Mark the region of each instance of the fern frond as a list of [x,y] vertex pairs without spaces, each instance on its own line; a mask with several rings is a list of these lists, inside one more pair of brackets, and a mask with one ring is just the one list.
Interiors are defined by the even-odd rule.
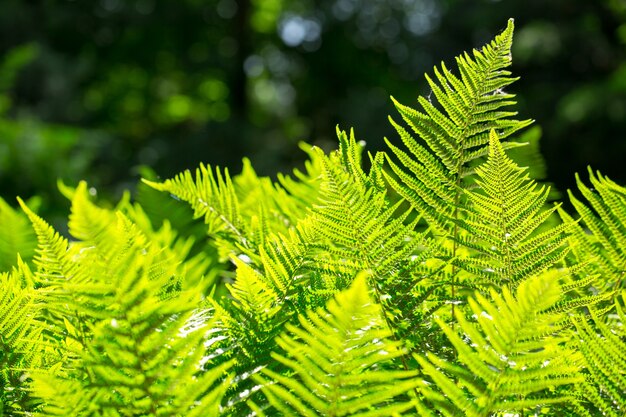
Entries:
[[209,227],[209,235],[215,239],[223,259],[242,254],[251,257],[259,256],[258,248],[262,247],[270,234],[286,234],[306,216],[306,209],[316,197],[318,180],[310,175],[315,175],[316,163],[313,158],[308,165],[309,175],[296,171],[295,175],[300,181],[284,176],[280,177],[280,183],[272,183],[269,178],[258,177],[248,161],[244,160],[244,170],[232,180],[227,171],[202,165],[196,170],[195,177],[188,171],[162,183],[143,181],[157,190],[166,191],[191,205],[196,217],[203,217],[205,222]]
[[[425,287],[425,279],[430,269],[424,266],[425,261],[441,252],[436,242],[428,240],[425,232],[416,232],[416,226],[420,219],[412,210],[406,210],[402,201],[391,203],[386,190],[377,182],[382,176],[379,165],[374,164],[367,174],[361,166],[362,145],[357,142],[354,135],[338,130],[340,146],[338,151],[322,159],[323,167],[319,201],[312,209],[311,226],[318,236],[319,253],[315,258],[319,274],[312,283],[313,290],[326,298],[347,287],[356,274],[364,270],[370,272],[376,300],[382,307],[389,326],[398,340],[403,340],[406,347],[413,348],[416,344],[417,329],[424,326],[423,296],[429,289],[420,290],[420,286]],[[374,163],[381,156],[371,158]]]
[[581,217],[582,223],[591,233],[590,235],[581,231],[577,234],[575,250],[581,257],[591,258],[604,282],[597,282],[597,290],[604,291],[612,291],[623,287],[623,281],[626,274],[626,189],[599,173],[594,174],[589,168],[589,176],[592,188],[586,186],[577,174],[576,178],[578,187],[588,204],[581,202],[571,191],[568,192],[572,204]]
[[558,264],[566,254],[566,248],[564,244],[569,226],[564,224],[553,227],[543,232],[539,230],[558,207],[543,210],[550,190],[545,187],[540,187],[525,174],[505,153],[496,133],[492,129],[490,139],[489,155],[487,161],[476,169],[476,177],[477,190],[466,192],[468,204],[468,216],[459,220],[459,224],[467,233],[461,235],[460,242],[465,246],[474,249],[479,255],[455,259],[454,263],[473,274],[484,283],[499,287],[507,284],[511,289],[525,279]]
[[597,412],[610,417],[623,415],[626,408],[626,375],[624,371],[626,367],[626,336],[623,332],[623,327],[626,322],[626,316],[620,304],[624,302],[623,294],[613,305],[613,311],[614,320],[607,320],[608,314],[603,315],[595,309],[591,309],[588,317],[581,316],[573,318],[577,330],[575,344],[585,358],[586,381],[580,386],[580,397],[587,409],[592,412]]
[[[511,118],[517,113],[503,109],[515,104],[514,95],[506,93],[502,90],[516,80],[506,68],[511,64],[510,51],[514,26],[510,19],[507,28],[490,43],[480,50],[473,50],[473,57],[466,53],[456,58],[460,77],[454,74],[442,63],[441,68],[434,68],[434,77],[425,76],[438,105],[423,97],[417,98],[422,111],[416,110],[394,101],[396,107],[404,120],[426,145],[421,144],[399,125],[392,121],[409,153],[387,143],[401,164],[388,157],[389,163],[396,178],[386,175],[389,181],[396,191],[433,225],[445,232],[453,229],[456,209],[459,205],[460,193],[472,183],[466,172],[473,163],[487,154],[490,131],[495,130],[501,140],[531,124],[530,120],[519,121]],[[503,148],[518,147],[519,143],[507,142],[502,144]]]
[[46,286],[53,286],[59,283],[64,277],[73,276],[76,265],[71,260],[68,241],[60,235],[40,217],[29,208],[24,201],[18,198],[18,202],[31,222],[36,234],[38,242],[34,263],[37,268],[35,276],[38,284]]
[[37,301],[36,292],[32,286],[24,286],[23,275],[29,276],[31,273],[26,263],[20,262],[19,267],[8,273],[0,274],[0,408],[2,415],[11,416],[21,415],[35,411],[40,402],[32,397],[29,387],[29,370],[46,366],[43,344],[41,335],[46,325],[38,319],[40,305]]
[[[228,382],[225,372],[232,364],[224,364],[213,371],[200,372],[204,349],[205,334],[211,327],[211,319],[197,319],[201,291],[195,288],[184,291],[169,291],[172,276],[177,268],[161,258],[162,248],[148,243],[145,237],[129,219],[118,211],[116,224],[106,226],[107,244],[101,250],[96,238],[93,242],[95,255],[73,258],[81,275],[65,277],[68,282],[63,289],[70,294],[67,308],[77,310],[78,316],[65,318],[68,327],[76,328],[79,334],[73,336],[78,346],[64,364],[65,371],[60,374],[47,372],[34,374],[34,393],[45,401],[43,415],[63,415],[84,416],[97,414],[114,416],[135,415],[158,415],[168,416],[217,414]],[[89,329],[89,336],[84,336],[83,330]],[[88,279],[85,271],[92,272]]]
[[164,220],[158,229],[154,228],[150,219],[139,205],[130,203],[129,198],[123,198],[114,209],[102,208],[92,202],[85,182],[80,182],[74,191],[64,186],[66,195],[71,201],[71,209],[68,226],[70,234],[79,241],[73,243],[83,250],[90,250],[95,249],[107,256],[115,244],[117,235],[116,226],[118,219],[116,212],[123,212],[141,231],[152,242],[163,249],[160,255],[164,262],[169,262],[178,266],[178,270],[174,277],[178,280],[171,285],[185,289],[201,283],[207,287],[212,284],[217,272],[212,270],[217,264],[216,255],[212,259],[203,252],[191,256],[191,250],[195,242],[193,237],[183,238],[172,228],[169,221]]
[[37,245],[37,240],[33,229],[23,212],[15,210],[0,197],[0,271],[8,272],[16,265],[18,253],[24,262],[30,263],[35,254],[35,249]]
[[245,243],[242,229],[243,221],[240,215],[239,202],[234,189],[232,180],[227,170],[214,169],[201,163],[194,176],[190,171],[186,171],[173,178],[160,183],[144,180],[145,183],[158,190],[167,192],[189,203],[193,209],[195,217],[203,217],[205,222],[209,227],[209,232],[215,233],[222,232],[237,236],[241,243]]
[[212,352],[206,354],[201,362],[204,369],[211,369],[233,360],[231,371],[236,375],[224,397],[224,404],[232,415],[240,415],[246,409],[244,401],[256,394],[251,376],[259,372],[260,367],[271,365],[272,361],[270,354],[275,347],[275,338],[281,331],[285,322],[291,319],[295,313],[306,309],[308,297],[307,293],[308,273],[304,265],[311,260],[310,247],[306,246],[305,227],[297,226],[286,236],[272,234],[267,237],[265,245],[258,249],[259,253],[253,259],[244,254],[232,258],[236,271],[233,282],[226,282],[227,296],[212,294],[207,301],[212,307],[214,320],[209,338],[204,345]]
[[479,293],[469,300],[468,308],[473,317],[467,319],[461,311],[457,311],[458,328],[454,329],[441,320],[437,320],[439,325],[458,354],[457,363],[449,362],[431,354],[417,358],[425,374],[431,378],[432,384],[421,388],[425,398],[443,415],[489,416],[540,410],[545,405],[572,402],[574,397],[559,388],[582,382],[584,378],[579,373],[578,359],[574,350],[566,345],[570,336],[565,314],[553,311],[562,296],[561,288],[552,271],[521,281],[514,295],[508,288],[503,288],[501,293],[492,288],[488,298]]
[[415,405],[410,401],[394,402],[395,398],[408,394],[416,385],[415,372],[394,369],[393,360],[402,355],[402,349],[399,344],[390,340],[391,335],[384,322],[380,308],[370,296],[366,274],[361,274],[353,282],[350,288],[340,293],[328,303],[326,310],[311,311],[299,319],[300,326],[287,325],[285,333],[279,337],[278,344],[285,353],[273,353],[274,359],[289,371],[281,373],[267,368],[253,378],[262,384],[262,390],[269,399],[275,410],[286,416],[386,416],[399,414]]

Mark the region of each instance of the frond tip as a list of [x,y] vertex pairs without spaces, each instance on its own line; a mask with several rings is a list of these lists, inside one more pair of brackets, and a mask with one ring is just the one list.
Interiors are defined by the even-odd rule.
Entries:
[[477,256],[454,261],[461,267],[480,278],[485,283],[497,286],[506,285],[514,289],[522,280],[556,265],[561,261],[567,252],[564,243],[567,233],[571,227],[567,224],[558,225],[542,233],[540,231],[558,206],[545,210],[543,208],[548,198],[549,188],[539,185],[528,176],[525,168],[518,167],[506,154],[496,133],[492,129],[490,139],[489,154],[486,162],[476,168],[476,180],[477,190],[466,191],[468,204],[466,218],[460,219],[458,223],[467,233],[458,239],[461,243],[476,250]]
[[[414,133],[425,142],[425,147],[401,126],[392,121],[408,151],[404,151],[388,142],[389,147],[400,163],[388,158],[395,177],[386,175],[391,184],[407,201],[433,224],[444,230],[452,228],[455,206],[459,205],[458,194],[471,183],[472,164],[487,155],[490,131],[495,130],[501,141],[530,124],[532,120],[517,120],[512,118],[517,112],[502,110],[515,104],[514,95],[502,90],[517,80],[506,68],[511,64],[510,52],[514,27],[512,18],[506,29],[491,42],[480,50],[473,50],[473,57],[466,53],[456,58],[459,76],[455,75],[442,63],[440,68],[434,68],[434,77],[425,76],[436,100],[419,97],[420,111],[394,101],[397,110]],[[503,148],[516,147],[522,145],[515,142],[504,142]]]

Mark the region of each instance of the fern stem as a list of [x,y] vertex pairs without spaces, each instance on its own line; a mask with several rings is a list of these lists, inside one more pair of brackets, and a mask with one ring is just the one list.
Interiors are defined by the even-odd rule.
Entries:
[[[461,185],[461,176],[457,174],[457,179],[456,183],[457,189],[455,197],[454,221],[453,236],[453,244],[452,253],[453,259],[455,256],[458,249],[458,208],[460,201],[460,194],[459,190]],[[451,322],[454,329],[455,303],[455,294],[456,272],[456,266],[453,262],[452,266],[451,299],[452,299],[451,310]]]

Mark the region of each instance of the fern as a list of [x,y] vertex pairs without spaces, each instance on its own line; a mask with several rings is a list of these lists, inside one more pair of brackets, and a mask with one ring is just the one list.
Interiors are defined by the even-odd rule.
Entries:
[[626,407],[626,376],[623,371],[626,367],[626,335],[623,330],[623,325],[626,318],[622,305],[624,300],[621,296],[621,303],[616,301],[614,305],[614,313],[604,319],[598,311],[592,310],[590,317],[579,317],[575,319],[577,334],[576,345],[585,358],[586,382],[581,385],[580,396],[587,404],[587,410],[600,412],[602,415],[613,416],[623,415],[623,411]]
[[[583,223],[591,234],[586,233],[581,228],[577,228],[578,234],[572,239],[574,251],[580,259],[592,261],[594,265],[594,272],[600,274],[602,281],[596,280],[596,291],[611,291],[622,287],[623,278],[626,271],[626,240],[623,235],[626,231],[626,188],[620,186],[599,173],[595,174],[589,169],[590,182],[593,188],[586,186],[577,174],[576,178],[579,189],[588,202],[587,206],[570,191],[569,194],[572,204],[580,215]],[[571,217],[565,213],[561,213],[566,221],[572,221]]]
[[394,398],[409,393],[416,385],[416,380],[411,378],[415,373],[410,371],[385,369],[385,365],[390,364],[403,353],[399,344],[389,339],[391,335],[384,322],[380,308],[369,295],[366,275],[362,274],[354,280],[350,288],[340,293],[328,303],[326,310],[312,311],[299,319],[301,328],[289,324],[277,342],[286,354],[275,353],[272,357],[290,371],[283,375],[268,369],[263,370],[264,376],[255,376],[275,409],[285,416],[386,416],[400,413],[412,407],[411,401],[394,402]]
[[17,267],[10,272],[0,275],[0,415],[13,416],[21,415],[37,408],[40,402],[33,398],[25,384],[30,379],[28,370],[49,367],[45,360],[46,356],[41,337],[46,324],[37,319],[40,306],[33,284],[32,274],[27,265],[20,260]]
[[[199,415],[217,412],[228,380],[224,378],[228,363],[199,375],[200,361],[205,353],[203,346],[206,331],[210,328],[210,321],[205,320],[195,324],[201,291],[197,287],[182,291],[171,288],[172,277],[176,276],[177,263],[162,257],[163,249],[153,243],[149,245],[146,238],[128,218],[117,211],[117,221],[112,225],[106,211],[100,211],[80,200],[80,188],[76,195],[72,220],[72,230],[85,239],[83,243],[68,247],[68,243],[31,211],[27,211],[39,235],[38,263],[54,264],[54,281],[46,281],[55,291],[48,291],[45,297],[51,313],[48,319],[64,336],[64,362],[55,373],[41,372],[33,374],[33,387],[45,404],[42,415],[133,415],[166,415]],[[49,277],[52,269],[40,267],[35,276]],[[175,394],[181,384],[191,390],[186,394]],[[58,336],[54,334],[48,336],[50,343],[58,342]],[[61,312],[63,308],[74,312],[73,317]]]
[[487,161],[476,169],[476,183],[478,191],[470,191],[466,193],[469,208],[467,217],[459,220],[459,225],[468,233],[457,238],[464,246],[474,249],[480,256],[457,259],[455,263],[472,274],[472,280],[482,281],[485,285],[516,287],[518,283],[531,276],[560,263],[566,254],[566,249],[563,244],[569,225],[563,224],[542,232],[539,229],[559,206],[542,211],[550,191],[544,187],[539,188],[528,176],[507,157],[496,133],[491,130],[489,153]]
[[[430,223],[444,231],[452,230],[461,204],[462,190],[471,185],[470,177],[473,172],[472,164],[488,153],[489,133],[494,129],[502,140],[530,124],[530,120],[519,121],[510,118],[517,113],[503,109],[515,104],[514,95],[502,91],[516,80],[506,68],[511,64],[510,51],[514,26],[510,19],[506,30],[479,51],[473,50],[473,57],[466,53],[456,58],[460,77],[455,76],[444,64],[434,70],[435,78],[425,76],[440,108],[424,97],[417,99],[423,111],[418,111],[394,101],[401,116],[427,147],[418,142],[401,126],[390,119],[408,150],[409,154],[387,141],[388,146],[398,159],[401,165],[388,158],[389,164],[399,181],[390,175],[386,175],[395,190],[428,219]],[[519,146],[517,142],[505,142],[502,147],[507,148]]]
[[469,300],[469,313],[473,314],[468,320],[462,312],[457,311],[458,330],[454,330],[442,320],[438,320],[439,325],[458,354],[458,363],[450,363],[431,354],[417,359],[435,385],[426,385],[421,389],[426,399],[443,415],[489,416],[528,411],[537,412],[547,405],[572,401],[573,397],[555,388],[580,383],[583,377],[578,372],[576,351],[565,345],[569,337],[567,320],[563,313],[554,312],[554,308],[562,296],[562,290],[554,273],[547,273],[523,280],[514,294],[505,287],[500,295],[496,290],[491,290],[488,298],[479,293]]
[[577,178],[583,200],[569,193],[580,220],[559,204],[547,208],[550,187],[538,185],[527,170],[519,167],[509,150],[523,144],[509,139],[531,121],[514,119],[514,95],[502,91],[517,79],[509,73],[513,21],[486,47],[458,57],[456,75],[443,64],[426,78],[433,97],[420,97],[418,111],[395,102],[407,128],[391,120],[403,144],[388,143],[389,153],[368,154],[352,133],[337,129],[339,149],[326,153],[315,147],[301,145],[309,157],[304,169],[272,179],[259,176],[245,159],[242,172],[232,177],[226,169],[204,165],[160,183],[146,179],[134,201],[128,192],[116,204],[94,199],[85,183],[58,186],[71,203],[67,237],[61,235],[21,200],[22,213],[0,201],[0,267],[0,336],[0,415],[71,416],[441,416],[571,416],[622,415],[625,404],[623,278],[626,255],[626,189],[590,171],[591,188]]
[[27,263],[31,263],[36,247],[36,239],[35,234],[25,215],[21,212],[15,210],[7,204],[4,200],[0,198],[0,237],[0,271],[9,272],[13,267],[17,265],[17,254]]

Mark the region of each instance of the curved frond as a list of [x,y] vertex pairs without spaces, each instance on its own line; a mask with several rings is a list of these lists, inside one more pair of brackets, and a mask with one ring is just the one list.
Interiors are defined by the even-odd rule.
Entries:
[[586,382],[580,386],[580,396],[589,411],[600,413],[605,416],[613,417],[622,416],[626,407],[626,333],[623,328],[626,323],[626,314],[623,309],[624,300],[623,293],[619,301],[616,301],[610,314],[601,315],[595,309],[591,309],[589,317],[580,316],[575,318],[574,322],[577,330],[575,345],[580,351],[584,357]]
[[31,263],[34,256],[37,243],[36,235],[28,219],[23,212],[14,209],[0,197],[0,271],[9,272],[13,267],[17,265],[17,258],[18,254],[24,262]]
[[623,288],[624,276],[626,276],[626,189],[599,173],[594,174],[590,168],[589,173],[591,188],[586,185],[577,174],[576,180],[579,190],[587,201],[587,205],[579,199],[569,190],[570,200],[581,217],[582,222],[590,234],[579,229],[573,249],[578,256],[592,261],[603,281],[596,281],[597,291],[612,291],[619,288]]

